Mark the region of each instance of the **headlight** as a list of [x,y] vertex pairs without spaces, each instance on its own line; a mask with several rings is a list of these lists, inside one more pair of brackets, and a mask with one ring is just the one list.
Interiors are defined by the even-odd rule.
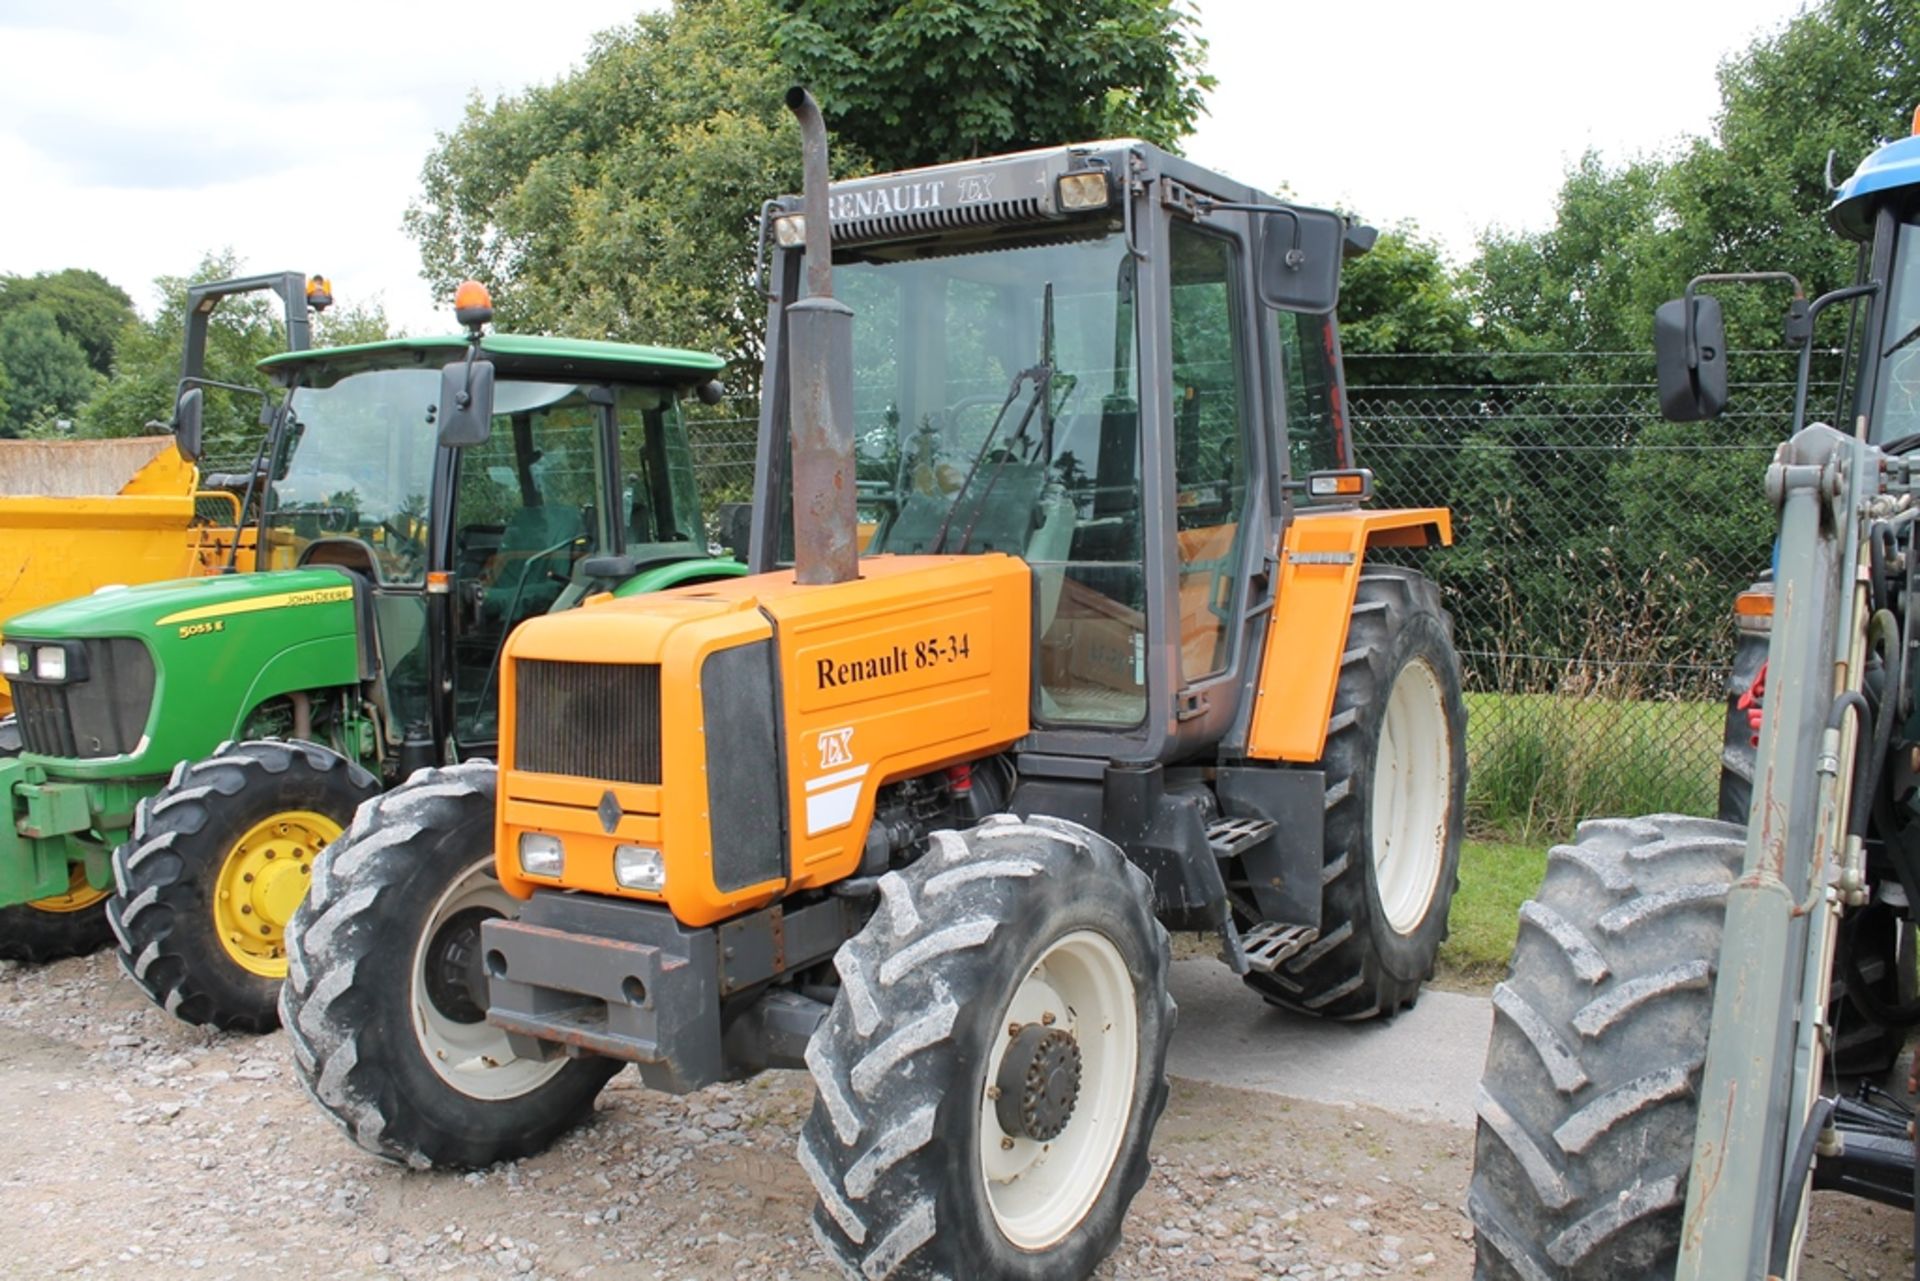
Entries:
[[0,643],[0,677],[14,676],[24,674],[29,670],[27,651],[23,646],[12,642]]
[[1098,170],[1064,175],[1058,180],[1058,204],[1063,211],[1078,211],[1105,207],[1111,202],[1106,174]]
[[547,877],[560,877],[564,867],[564,847],[560,838],[545,833],[523,832],[518,839],[518,859],[522,872],[528,875]]
[[615,846],[614,857],[615,880],[624,888],[656,892],[664,890],[665,872],[663,856],[659,850],[637,845],[623,844]]
[[55,682],[64,681],[68,676],[67,655],[64,649],[56,646],[40,646],[35,651],[34,671],[37,678],[44,681]]
[[806,230],[805,217],[800,214],[788,214],[775,218],[773,226],[776,243],[783,248],[790,249],[802,246],[805,241]]

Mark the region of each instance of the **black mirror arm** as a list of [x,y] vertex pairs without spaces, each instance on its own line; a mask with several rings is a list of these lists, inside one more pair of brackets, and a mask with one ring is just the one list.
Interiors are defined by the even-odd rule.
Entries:
[[1683,294],[1686,320],[1687,369],[1696,371],[1699,362],[1697,336],[1695,324],[1695,296],[1698,285],[1711,282],[1752,283],[1784,282],[1792,285],[1796,302],[1805,303],[1805,291],[1797,277],[1786,271],[1766,271],[1760,272],[1712,273],[1699,275],[1690,280]]
[[473,402],[472,392],[473,370],[481,342],[481,338],[477,326],[469,340],[470,345],[464,361],[464,377],[463,386],[456,400],[455,408],[462,411],[470,408]]
[[1194,208],[1204,216],[1217,211],[1240,212],[1262,215],[1284,215],[1292,222],[1293,238],[1292,244],[1284,259],[1284,266],[1297,271],[1303,260],[1301,245],[1300,220],[1296,211],[1289,206],[1219,201],[1206,197],[1195,197]]
[[[1813,322],[1824,310],[1833,305],[1878,292],[1881,287],[1879,281],[1870,281],[1862,284],[1840,288],[1822,295],[1806,306],[1805,325],[1809,339],[1801,344],[1796,381],[1796,393],[1793,417],[1794,431],[1798,431],[1803,424],[1813,345],[1810,340]],[[1803,297],[1797,291],[1796,299]]]
[[273,400],[272,392],[265,388],[254,386],[225,382],[198,376],[191,376],[179,380],[175,399],[177,408],[179,396],[191,387],[211,387],[260,397],[263,403],[270,405]]

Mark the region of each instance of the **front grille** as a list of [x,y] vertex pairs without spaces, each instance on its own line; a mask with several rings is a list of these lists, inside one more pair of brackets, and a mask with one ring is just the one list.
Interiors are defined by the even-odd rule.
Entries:
[[[24,749],[31,753],[73,759],[94,759],[132,754],[140,743],[150,711],[155,687],[155,670],[150,652],[142,642],[125,637],[85,640],[87,679],[52,685],[18,679],[11,683]],[[26,638],[13,638],[30,645]]]
[[609,664],[522,660],[515,664],[516,700],[514,767],[519,770],[601,780],[656,785],[661,782],[661,716],[660,667],[656,664]]

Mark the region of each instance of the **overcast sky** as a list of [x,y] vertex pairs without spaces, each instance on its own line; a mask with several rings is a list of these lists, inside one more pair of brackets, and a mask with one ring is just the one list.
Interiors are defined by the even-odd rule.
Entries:
[[[393,322],[420,333],[453,328],[418,276],[418,255],[399,225],[436,132],[456,126],[470,91],[492,96],[556,78],[583,59],[590,36],[651,5],[628,0],[563,0],[531,8],[514,0],[467,0],[451,6],[340,0],[320,5],[124,0],[0,0],[0,274],[87,267],[105,274],[150,312],[155,275],[185,273],[207,251],[231,245],[248,271],[326,271],[342,300],[382,302]],[[1663,149],[1712,126],[1718,61],[1796,14],[1800,0],[1615,0],[1604,6],[1537,0],[1379,0],[1360,6],[1286,0],[1198,0],[1217,88],[1188,154],[1246,181],[1347,208],[1382,226],[1412,220],[1464,260],[1483,228],[1535,229],[1548,224],[1562,173],[1589,147],[1614,160]]]

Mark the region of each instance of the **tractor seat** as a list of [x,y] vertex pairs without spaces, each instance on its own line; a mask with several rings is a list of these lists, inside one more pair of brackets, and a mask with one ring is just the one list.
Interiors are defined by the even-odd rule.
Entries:
[[352,570],[363,575],[373,584],[382,585],[384,581],[380,570],[378,554],[366,540],[348,536],[327,536],[310,541],[299,553],[296,562],[298,567],[329,566]]

